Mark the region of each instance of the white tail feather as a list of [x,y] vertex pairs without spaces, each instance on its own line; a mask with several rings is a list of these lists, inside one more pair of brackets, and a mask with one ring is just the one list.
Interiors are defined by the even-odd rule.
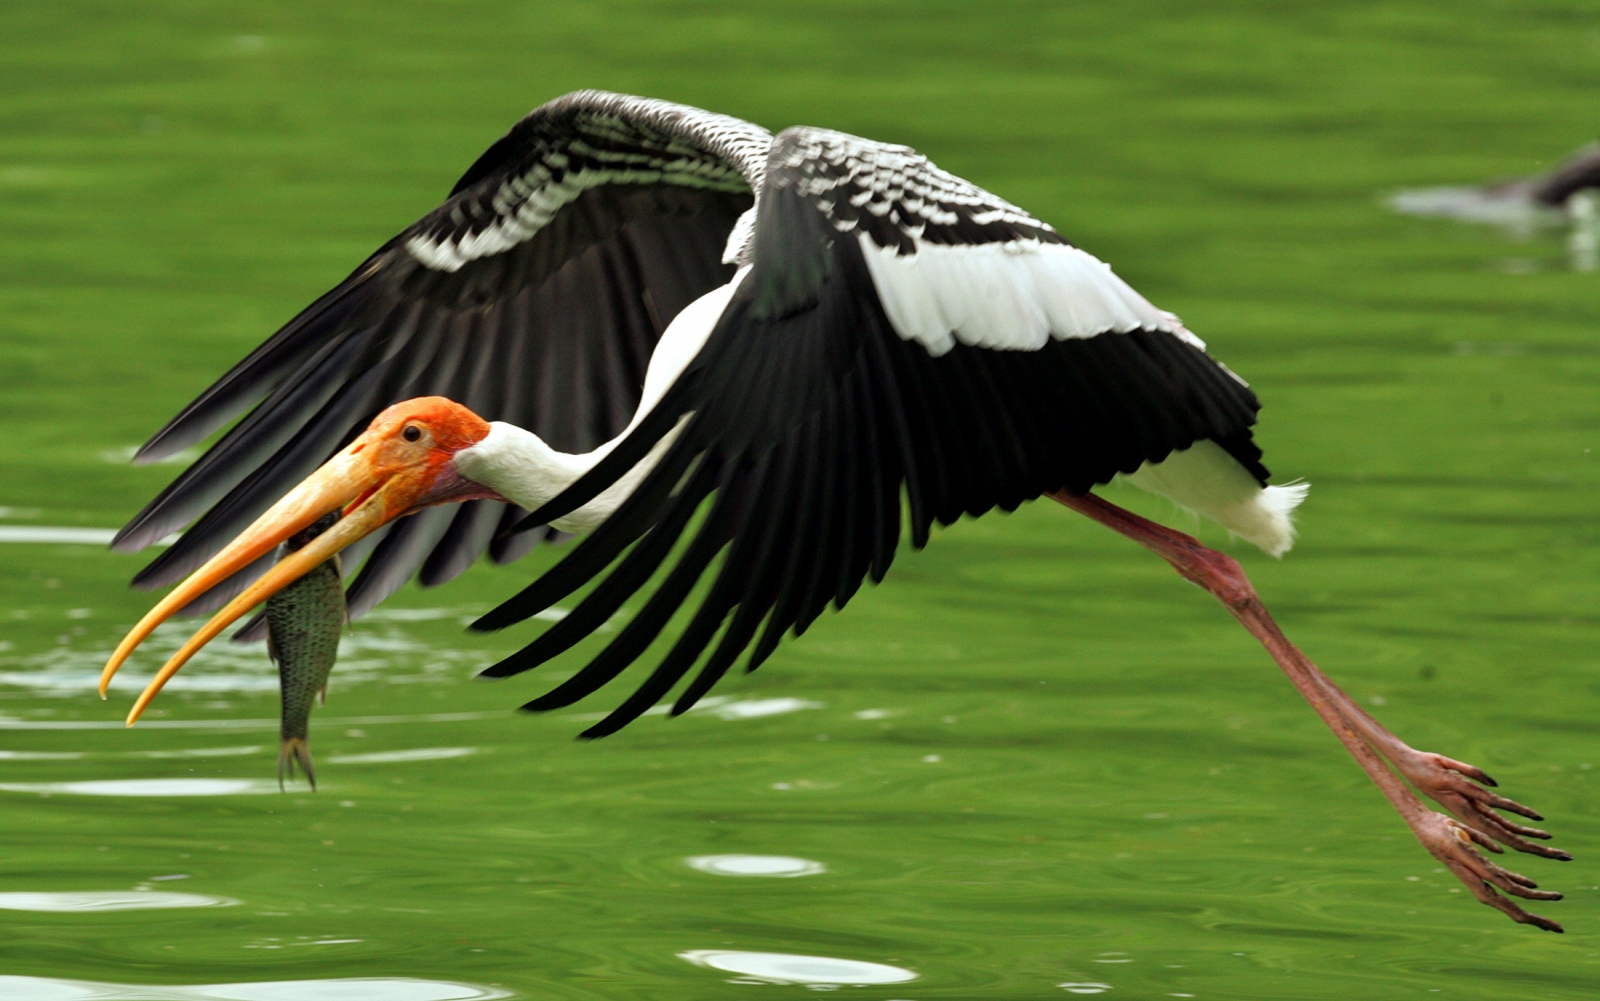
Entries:
[[1248,470],[1213,441],[1203,439],[1186,450],[1172,452],[1162,463],[1145,463],[1139,470],[1124,477],[1131,484],[1168,498],[1182,508],[1215,521],[1274,557],[1280,557],[1292,547],[1296,535],[1291,514],[1306,497],[1310,484],[1301,483],[1262,487]]

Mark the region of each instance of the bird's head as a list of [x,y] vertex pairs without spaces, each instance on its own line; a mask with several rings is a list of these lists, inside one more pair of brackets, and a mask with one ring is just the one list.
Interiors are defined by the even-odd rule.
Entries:
[[464,477],[455,466],[458,455],[487,438],[491,425],[465,407],[441,397],[423,397],[395,404],[378,415],[364,432],[270,508],[249,527],[157,604],[120,643],[103,672],[99,688],[103,698],[112,676],[140,642],[181,608],[330,512],[342,509],[340,521],[299,549],[289,553],[223,608],[168,661],[138,700],[127,718],[130,726],[161,687],[202,646],[250,610],[348,546],[395,519],[430,506],[456,501],[499,497],[493,490]]
[[490,432],[490,424],[467,408],[443,397],[424,397],[397,403],[380,413],[362,434],[286,497],[284,502],[303,492],[325,494],[350,515],[371,498],[381,497],[387,515],[381,523],[441,503],[491,496],[493,492],[464,478],[455,467],[456,455],[482,441]]

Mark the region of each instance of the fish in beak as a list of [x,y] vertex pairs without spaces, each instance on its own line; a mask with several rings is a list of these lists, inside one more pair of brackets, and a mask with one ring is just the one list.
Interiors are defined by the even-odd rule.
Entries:
[[[329,676],[337,658],[340,638],[348,619],[340,562],[336,555],[266,600],[265,613],[268,630],[267,649],[279,672],[281,704],[278,780],[282,792],[286,772],[292,777],[297,762],[314,792],[317,786],[309,740],[309,721],[314,701],[325,701]],[[307,529],[290,537],[283,546],[285,554],[294,552],[338,522],[338,513],[330,513]]]
[[118,646],[103,671],[98,689],[103,699],[114,674],[138,645],[166,620],[196,598],[334,510],[344,511],[338,523],[299,549],[289,553],[215,615],[170,658],[141,694],[126,718],[131,727],[161,688],[200,648],[256,606],[363,537],[398,518],[433,505],[464,500],[499,497],[493,490],[465,478],[455,469],[455,455],[485,439],[491,426],[467,408],[441,397],[425,397],[399,403],[380,413],[363,433],[263,514],[247,529],[152,608]]

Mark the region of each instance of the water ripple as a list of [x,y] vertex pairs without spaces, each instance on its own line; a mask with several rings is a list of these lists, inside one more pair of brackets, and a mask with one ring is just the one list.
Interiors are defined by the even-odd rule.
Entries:
[[717,875],[747,877],[795,877],[822,873],[826,871],[826,866],[819,862],[797,857],[739,854],[696,856],[685,859],[685,863],[696,870]]
[[898,967],[877,963],[817,956],[723,950],[693,950],[677,954],[680,958],[698,965],[741,975],[762,983],[777,984],[825,984],[848,985],[898,984],[917,979],[918,974]]
[[37,977],[0,975],[0,994],[11,1001],[186,1001],[197,998],[206,1001],[488,1001],[513,996],[509,991],[476,984],[406,978],[355,978],[173,986],[124,984]]
[[470,747],[437,747],[435,748],[419,748],[359,754],[338,755],[328,758],[329,762],[335,764],[359,764],[398,763],[455,758],[475,754],[478,749]]
[[235,899],[195,894],[149,891],[81,891],[77,892],[0,892],[0,909],[21,911],[71,913],[227,906],[234,906],[240,903]]
[[[318,724],[324,726],[341,726],[475,721],[510,716],[511,710],[492,710],[441,713],[318,718]],[[278,730],[281,720],[268,718],[223,718],[205,719],[140,720],[139,729],[214,729],[237,730]],[[127,727],[123,720],[24,720],[0,716],[0,730],[123,730]]]
[[[337,681],[342,686],[384,680],[394,683],[444,680],[485,665],[487,653],[438,647],[410,636],[395,628],[359,627],[340,641]],[[31,689],[45,695],[67,696],[96,689],[110,649],[97,644],[84,647],[60,646],[27,656],[0,657],[0,685]],[[208,645],[196,654],[187,671],[172,678],[166,690],[207,693],[276,691],[279,684],[277,671],[261,647],[217,642]],[[163,624],[130,658],[125,669],[110,682],[112,691],[130,693],[142,690],[158,667],[188,640],[194,629],[192,622],[171,622]],[[421,673],[396,676],[395,667],[411,666]]]
[[262,780],[197,778],[168,778],[164,779],[136,779],[94,780],[56,783],[0,783],[0,790],[41,794],[62,794],[108,796],[171,797],[266,794],[280,792],[276,783]]

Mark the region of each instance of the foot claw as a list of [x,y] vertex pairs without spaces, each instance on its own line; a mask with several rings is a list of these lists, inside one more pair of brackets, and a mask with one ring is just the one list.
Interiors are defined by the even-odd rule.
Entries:
[[1430,811],[1411,824],[1420,842],[1459,879],[1480,902],[1500,910],[1519,923],[1526,923],[1553,932],[1564,931],[1559,924],[1524,910],[1501,893],[1530,900],[1560,900],[1561,893],[1539,890],[1533,880],[1491,862],[1478,852],[1478,847],[1502,851],[1491,836],[1461,821]]
[[1499,783],[1481,769],[1475,766],[1436,754],[1423,754],[1422,757],[1433,759],[1431,763],[1437,767],[1462,774],[1484,785],[1491,787],[1498,787]]
[[1495,808],[1507,811],[1537,822],[1541,822],[1545,819],[1541,814],[1519,803],[1501,796],[1466,786],[1465,789],[1470,791],[1469,795],[1473,795],[1475,799]]
[[1461,816],[1457,818],[1482,834],[1492,838],[1518,851],[1543,857],[1566,861],[1571,860],[1571,856],[1562,850],[1531,843],[1525,837],[1547,839],[1551,836],[1546,832],[1515,824],[1492,812],[1476,801],[1468,801],[1471,816]]
[[1476,783],[1495,784],[1488,775],[1474,766],[1440,755],[1406,750],[1391,760],[1411,784],[1445,808],[1448,813],[1477,835],[1473,840],[1487,850],[1498,853],[1502,850],[1492,840],[1518,851],[1543,857],[1565,860],[1572,858],[1566,852],[1530,843],[1527,838],[1544,840],[1550,838],[1549,832],[1514,823],[1494,812],[1500,810],[1536,821],[1544,820],[1539,813],[1511,799],[1489,791]]
[[1456,804],[1446,801],[1443,805],[1461,822],[1502,845],[1520,852],[1547,858],[1570,860],[1570,856],[1564,851],[1528,841],[1526,837],[1547,839],[1551,836],[1546,832],[1526,828],[1507,822],[1503,818],[1470,804]]

